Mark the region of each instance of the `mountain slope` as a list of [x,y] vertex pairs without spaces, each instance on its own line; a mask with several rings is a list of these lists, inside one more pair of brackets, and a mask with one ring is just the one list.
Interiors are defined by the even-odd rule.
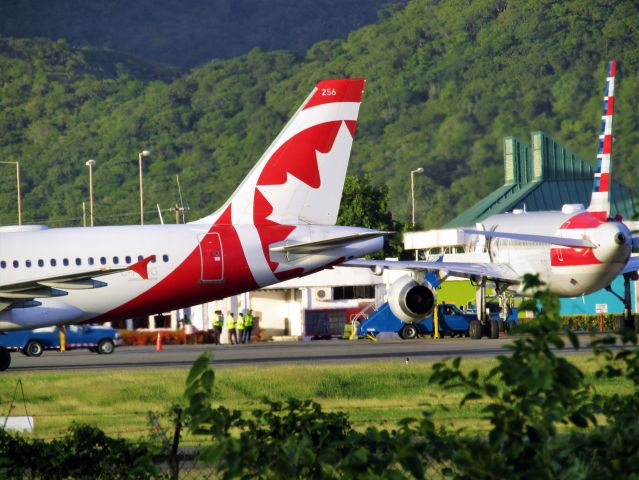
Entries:
[[257,46],[266,50],[289,49],[301,54],[314,43],[322,39],[344,37],[353,30],[377,20],[377,10],[390,0],[279,0],[275,2],[263,0],[183,0],[179,2],[164,0],[112,0],[108,1],[82,0],[51,1],[47,0],[3,0],[0,4],[0,37],[44,37],[52,40],[65,39],[72,43],[127,52],[153,61],[185,67],[193,67],[215,59],[231,58],[246,53]]
[[[615,57],[622,62],[618,91],[614,175],[632,187],[639,186],[634,163],[639,142],[639,8],[633,1],[605,2],[484,0],[474,2],[413,0],[403,9],[387,10],[382,22],[355,30],[346,40],[323,41],[311,47],[303,58],[288,52],[253,52],[234,59],[210,63],[172,81],[139,79],[126,72],[104,79],[88,71],[81,78],[70,80],[52,75],[58,64],[41,64],[34,75],[17,80],[0,68],[1,102],[8,107],[0,109],[0,158],[20,160],[23,168],[26,220],[65,224],[80,222],[80,204],[89,197],[85,161],[94,157],[98,163],[94,171],[97,224],[137,221],[137,153],[146,148],[155,153],[145,164],[145,200],[150,209],[158,203],[163,209],[174,206],[178,197],[175,175],[179,176],[191,219],[208,214],[229,195],[319,78],[362,75],[367,81],[350,173],[369,173],[374,182],[388,184],[391,209],[399,220],[410,218],[410,170],[422,166],[426,172],[415,178],[418,221],[426,228],[441,225],[503,182],[502,137],[510,134],[526,139],[531,130],[543,129],[589,160],[594,159],[605,61]],[[7,207],[0,215],[0,223],[15,223],[15,194],[9,166],[1,166],[0,198]],[[0,67],[15,62],[0,48]],[[50,76],[44,87],[37,77],[43,74]]]

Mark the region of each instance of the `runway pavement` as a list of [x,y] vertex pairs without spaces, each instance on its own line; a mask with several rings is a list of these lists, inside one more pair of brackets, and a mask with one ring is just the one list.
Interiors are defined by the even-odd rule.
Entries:
[[[361,340],[350,342],[345,340],[286,342],[267,342],[245,345],[168,345],[159,353],[152,346],[120,347],[111,355],[100,355],[84,350],[76,350],[63,353],[51,351],[43,353],[41,357],[27,357],[19,353],[12,353],[12,365],[4,374],[31,371],[64,370],[121,369],[154,367],[189,368],[201,352],[212,350],[214,367],[229,368],[247,365],[310,364],[343,364],[376,362],[405,363],[407,358],[411,362],[432,362],[453,356],[469,358],[494,357],[507,352],[503,346],[512,342],[512,338],[472,340],[465,338],[445,338],[447,339],[383,340],[376,342]],[[590,353],[589,348],[575,352],[570,348],[567,353]],[[587,337],[582,339],[582,344],[588,341]]]

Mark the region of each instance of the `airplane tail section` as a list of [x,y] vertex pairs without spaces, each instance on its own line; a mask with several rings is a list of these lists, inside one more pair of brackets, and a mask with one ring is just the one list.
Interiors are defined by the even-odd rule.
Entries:
[[616,60],[611,60],[609,65],[603,101],[603,109],[601,119],[597,153],[597,161],[591,200],[588,210],[594,215],[605,221],[610,216],[610,199],[612,148],[613,138],[614,92],[616,69]]
[[194,223],[231,223],[235,225],[294,225],[307,224],[334,225],[336,221],[363,91],[364,79],[332,79],[320,81],[314,89],[223,207],[213,214]]

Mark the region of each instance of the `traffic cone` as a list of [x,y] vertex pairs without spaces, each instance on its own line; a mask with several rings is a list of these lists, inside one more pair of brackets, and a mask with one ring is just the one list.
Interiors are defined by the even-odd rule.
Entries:
[[161,350],[162,352],[163,348],[162,340],[160,332],[159,331],[157,335],[156,346],[156,351],[160,352]]

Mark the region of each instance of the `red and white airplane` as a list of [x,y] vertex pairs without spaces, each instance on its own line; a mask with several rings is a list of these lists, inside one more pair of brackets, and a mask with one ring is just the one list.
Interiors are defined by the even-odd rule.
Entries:
[[[213,214],[192,223],[181,225],[110,226],[90,228],[49,228],[42,226],[0,227],[0,330],[30,329],[49,325],[108,321],[163,312],[226,297],[311,273],[378,250],[383,246],[383,233],[355,227],[335,226],[364,86],[364,79],[333,79],[320,82],[225,204]],[[10,365],[10,356],[6,350],[0,350],[0,371]]]
[[[437,262],[417,261],[378,261],[356,260],[345,262],[349,266],[366,266],[377,269],[390,268],[412,270],[413,274],[399,279],[393,284],[389,293],[389,303],[394,315],[406,322],[418,321],[430,314],[436,301],[434,289],[423,279],[425,271],[442,272],[439,274],[472,278],[478,282],[478,307],[483,305],[483,290],[487,281],[494,284],[498,292],[521,289],[521,279],[526,274],[535,274],[548,286],[549,290],[562,297],[575,297],[608,287],[613,279],[621,274],[626,274],[626,281],[637,274],[639,260],[631,255],[633,240],[631,233],[619,217],[610,219],[610,176],[613,138],[612,133],[616,63],[613,59],[609,64],[601,119],[597,159],[591,202],[587,209],[580,205],[565,205],[561,211],[528,212],[522,211],[495,215],[487,218],[474,229],[464,229],[465,234],[474,236],[483,254],[478,257],[477,253],[449,255]],[[485,323],[483,332],[493,335],[495,326]],[[626,287],[625,304],[629,314],[630,305],[629,290]],[[471,336],[482,333],[478,326],[471,325]],[[483,316],[484,308],[478,308],[478,315]]]

